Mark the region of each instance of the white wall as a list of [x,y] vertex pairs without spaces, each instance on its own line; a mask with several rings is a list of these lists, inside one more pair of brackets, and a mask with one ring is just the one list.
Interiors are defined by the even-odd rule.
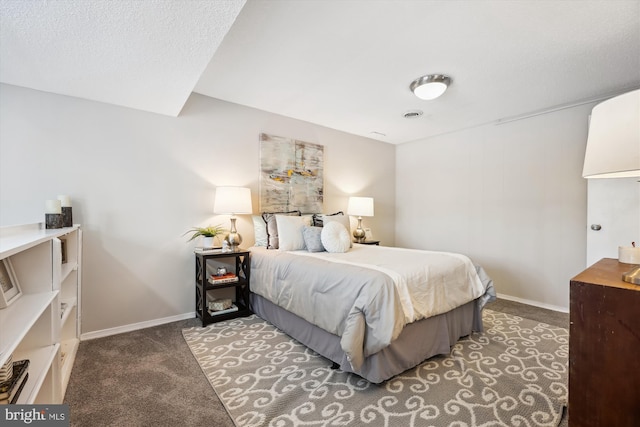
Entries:
[[587,183],[581,176],[588,126],[587,118],[594,104],[590,104],[499,125],[488,125],[398,146],[396,153],[396,245],[408,247],[464,253],[483,266],[493,279],[499,294],[544,306],[568,310],[569,300],[569,280],[586,267],[586,205]]
[[[618,258],[618,246],[630,247],[633,242],[640,246],[640,178],[617,178],[615,179],[588,179],[587,246],[587,265],[591,265],[603,258]],[[592,223],[602,226],[600,230],[591,230]]]
[[[86,333],[179,316],[194,311],[194,263],[192,249],[196,243],[187,243],[182,234],[192,226],[222,223],[228,227],[228,217],[212,215],[214,188],[220,185],[251,186],[255,213],[259,213],[259,133],[264,132],[325,145],[325,211],[346,210],[349,194],[375,197],[375,217],[365,219],[365,223],[383,243],[394,244],[395,202],[395,147],[308,123],[193,94],[178,119],[171,117],[0,84],[0,226],[44,221],[44,201],[65,193],[72,198],[74,222],[82,224],[84,231],[83,306],[82,332]],[[247,244],[253,243],[253,232],[249,216],[238,218],[238,227]]]

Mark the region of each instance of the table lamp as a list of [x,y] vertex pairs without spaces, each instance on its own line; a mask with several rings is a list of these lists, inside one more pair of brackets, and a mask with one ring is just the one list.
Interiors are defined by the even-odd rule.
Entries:
[[372,197],[350,197],[348,204],[348,215],[358,216],[358,224],[356,230],[352,233],[357,243],[361,243],[365,241],[365,232],[362,227],[362,216],[374,216],[374,202]]
[[241,235],[237,232],[236,225],[236,219],[235,215],[240,214],[251,214],[252,210],[251,193],[249,188],[243,187],[218,187],[216,190],[214,205],[214,213],[221,214],[230,214],[231,225],[229,234],[224,238],[233,251],[237,251],[242,241]]
[[[591,115],[583,171],[583,177],[588,179],[609,178],[640,177],[640,90],[636,90],[612,98],[602,102],[594,107]],[[622,280],[631,283],[640,284],[640,264],[628,272],[623,274]]]

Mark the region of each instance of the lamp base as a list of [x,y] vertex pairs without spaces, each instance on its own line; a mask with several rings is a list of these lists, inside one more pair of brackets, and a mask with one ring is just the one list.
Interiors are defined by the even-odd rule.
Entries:
[[362,227],[362,218],[358,216],[358,224],[356,230],[354,230],[353,234],[354,238],[357,243],[361,243],[365,241],[366,237],[366,235],[365,231]]
[[235,216],[230,217],[231,222],[231,226],[229,234],[225,237],[225,241],[229,246],[229,247],[233,252],[237,251],[239,246],[242,242],[242,236],[237,232],[236,225],[236,220]]
[[638,265],[622,275],[622,280],[626,282],[638,285],[640,285],[640,265]]
[[232,233],[229,233],[225,238],[225,242],[235,251],[242,242],[242,238],[240,234],[236,232]]

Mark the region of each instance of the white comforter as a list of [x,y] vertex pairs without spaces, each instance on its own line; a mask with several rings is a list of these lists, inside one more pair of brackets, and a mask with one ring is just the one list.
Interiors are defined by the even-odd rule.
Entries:
[[406,323],[441,314],[464,304],[482,295],[486,291],[470,258],[460,254],[419,250],[361,245],[355,245],[352,249],[345,253],[332,253],[324,252],[312,253],[305,251],[290,251],[291,254],[314,257],[338,263],[350,264],[377,270],[388,275],[393,281],[399,296],[405,316]]
[[338,254],[297,251],[288,252],[251,247],[251,290],[290,312],[331,333],[341,337],[341,346],[355,370],[359,369],[366,357],[383,349],[396,339],[405,325],[413,321],[443,313],[469,302],[484,294],[486,290],[470,260],[464,255],[374,246],[356,245],[346,253]]

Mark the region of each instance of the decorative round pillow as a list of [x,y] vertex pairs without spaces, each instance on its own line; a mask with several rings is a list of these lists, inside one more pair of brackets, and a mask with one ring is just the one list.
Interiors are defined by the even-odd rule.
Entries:
[[321,233],[321,242],[327,252],[334,253],[343,253],[348,251],[351,245],[351,239],[348,231],[344,225],[338,222],[330,222],[325,224]]

